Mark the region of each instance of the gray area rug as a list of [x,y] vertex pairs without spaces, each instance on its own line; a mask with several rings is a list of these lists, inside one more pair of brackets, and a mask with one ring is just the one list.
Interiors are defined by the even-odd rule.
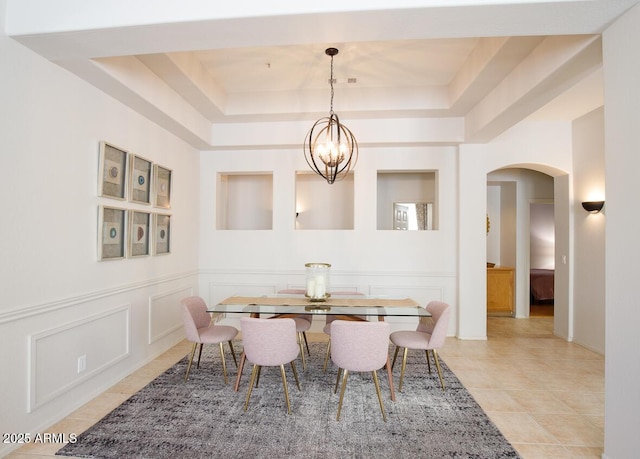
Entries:
[[307,358],[307,371],[302,371],[301,361],[296,360],[302,391],[298,392],[290,366],[286,367],[293,414],[287,415],[279,368],[263,368],[259,386],[253,390],[248,412],[243,411],[251,365],[246,364],[239,392],[233,392],[235,369],[230,354],[227,359],[232,369],[229,386],[224,384],[217,346],[205,347],[199,369],[193,367],[188,383],[183,380],[187,362],[186,358],[165,372],[81,435],[76,444],[66,444],[57,455],[93,458],[318,458],[519,458],[518,454],[489,419],[451,371],[443,363],[446,391],[440,388],[437,373],[428,374],[424,352],[410,351],[402,394],[397,391],[400,362],[395,366],[396,402],[390,400],[386,369],[378,371],[387,417],[386,424],[382,419],[372,377],[368,374],[350,373],[340,421],[335,421],[339,395],[333,393],[337,372],[335,366],[322,373],[325,344],[311,343],[311,358]]

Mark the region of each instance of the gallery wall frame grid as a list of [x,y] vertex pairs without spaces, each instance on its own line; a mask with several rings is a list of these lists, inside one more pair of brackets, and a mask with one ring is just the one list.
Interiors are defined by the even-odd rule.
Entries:
[[145,211],[144,206],[151,206],[167,210],[171,208],[172,179],[172,170],[151,161],[139,155],[134,154],[107,141],[99,141],[99,162],[97,196],[123,202],[113,206],[106,202],[98,204],[97,245],[97,257],[98,261],[145,257],[151,255],[163,255],[171,253],[172,217],[170,213],[155,213],[150,209]]

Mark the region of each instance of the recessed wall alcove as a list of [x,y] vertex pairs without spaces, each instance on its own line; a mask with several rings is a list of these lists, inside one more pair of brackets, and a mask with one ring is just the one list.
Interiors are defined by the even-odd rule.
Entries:
[[378,171],[377,176],[377,230],[434,230],[438,228],[437,221],[438,210],[437,189],[437,171]]
[[315,173],[297,172],[295,188],[295,211],[296,219],[295,228],[299,230],[354,230],[354,174],[349,174],[343,180],[337,181],[330,185],[322,178]]
[[216,229],[221,230],[271,230],[273,226],[273,173],[219,173],[217,183],[216,218]]

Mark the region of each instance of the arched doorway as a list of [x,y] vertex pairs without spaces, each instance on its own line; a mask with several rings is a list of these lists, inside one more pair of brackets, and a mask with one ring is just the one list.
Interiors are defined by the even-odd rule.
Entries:
[[[491,224],[487,237],[487,263],[513,268],[513,317],[526,318],[536,314],[541,308],[546,315],[554,314],[554,329],[558,335],[570,337],[570,301],[568,252],[570,235],[568,226],[569,212],[568,175],[562,171],[535,164],[521,164],[500,168],[487,173],[487,214]],[[548,290],[539,291],[541,285]],[[543,308],[534,307],[532,315],[532,304]]]

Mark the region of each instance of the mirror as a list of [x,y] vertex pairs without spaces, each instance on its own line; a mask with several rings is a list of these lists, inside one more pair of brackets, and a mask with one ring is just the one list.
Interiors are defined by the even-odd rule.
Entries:
[[407,202],[402,203],[394,203],[393,208],[393,230],[433,230],[433,203]]

